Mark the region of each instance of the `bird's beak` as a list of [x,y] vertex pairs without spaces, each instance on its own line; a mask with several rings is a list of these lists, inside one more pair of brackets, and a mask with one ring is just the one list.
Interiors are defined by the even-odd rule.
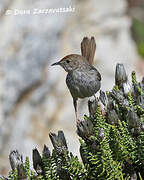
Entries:
[[57,62],[52,64],[51,65],[51,66],[60,65],[60,61]]

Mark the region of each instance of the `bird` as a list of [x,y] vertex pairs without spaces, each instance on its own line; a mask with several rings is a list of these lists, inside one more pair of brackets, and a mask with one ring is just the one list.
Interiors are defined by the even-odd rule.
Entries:
[[59,61],[55,63],[54,62],[51,66],[59,65],[67,72],[66,83],[67,86],[70,92],[73,99],[73,105],[75,110],[76,122],[78,123],[81,121],[78,119],[77,100],[80,98],[84,98],[94,96],[99,90],[101,86],[101,75],[97,69],[93,66],[93,64],[96,48],[96,44],[95,39],[94,37],[88,38],[89,37],[84,37],[81,43],[81,55],[75,54],[71,54],[64,57]]

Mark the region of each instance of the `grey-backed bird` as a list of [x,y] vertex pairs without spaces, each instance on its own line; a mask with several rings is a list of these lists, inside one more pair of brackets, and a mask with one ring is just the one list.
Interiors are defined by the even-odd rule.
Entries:
[[76,117],[77,123],[79,122],[78,117],[77,106],[77,102],[78,98],[84,98],[92,96],[100,89],[101,85],[101,76],[98,70],[92,65],[93,63],[95,53],[96,49],[96,45],[94,37],[91,37],[91,39],[84,37],[81,43],[81,55],[75,54],[71,54],[66,56],[59,61],[53,64],[52,65],[52,66],[57,65],[59,65],[64,68],[65,71],[67,72],[66,83],[68,87],[73,99],[73,103],[75,110]]

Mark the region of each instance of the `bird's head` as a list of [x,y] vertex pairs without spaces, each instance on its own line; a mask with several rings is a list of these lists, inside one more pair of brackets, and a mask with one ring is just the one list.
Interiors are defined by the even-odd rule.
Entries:
[[76,54],[72,54],[67,56],[66,56],[59,61],[55,63],[52,64],[52,66],[59,65],[64,68],[65,71],[67,72],[71,72],[76,69],[81,67],[85,62],[84,58],[81,56]]

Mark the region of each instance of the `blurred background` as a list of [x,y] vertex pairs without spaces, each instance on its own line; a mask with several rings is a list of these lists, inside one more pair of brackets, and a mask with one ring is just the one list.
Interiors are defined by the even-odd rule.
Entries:
[[[48,145],[51,150],[52,146],[48,136],[49,132],[53,132],[57,133],[58,130],[63,130],[65,134],[70,151],[79,156],[79,142],[77,134],[76,136],[75,116],[71,97],[65,83],[66,74],[62,68],[49,66],[54,62],[59,60],[64,56],[73,53],[80,53],[80,44],[84,36],[95,37],[97,46],[95,58],[95,65],[102,75],[102,90],[109,90],[113,87],[114,79],[114,75],[116,63],[123,63],[129,76],[132,70],[136,70],[139,80],[144,76],[144,0],[88,0],[55,0],[51,1],[37,0],[1,0],[0,3],[0,174],[5,175],[9,169],[8,156],[11,150],[18,149],[20,153],[31,158],[32,149],[36,147],[41,151],[44,144]],[[85,100],[79,100],[79,119],[83,118],[84,113],[88,114],[87,105],[87,99]],[[63,8],[71,8],[73,12],[57,12],[44,14],[40,9]],[[32,14],[37,9],[38,14]]]

